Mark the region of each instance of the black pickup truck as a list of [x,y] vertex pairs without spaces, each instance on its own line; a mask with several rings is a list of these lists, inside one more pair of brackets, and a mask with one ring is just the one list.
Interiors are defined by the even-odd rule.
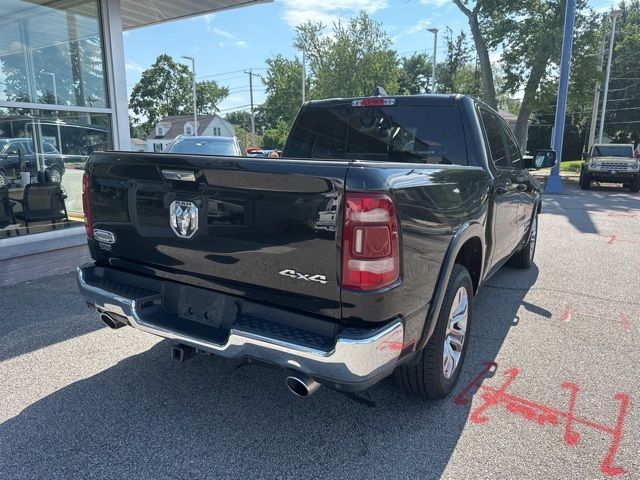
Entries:
[[[467,349],[472,321],[472,299],[481,284],[507,261],[524,268],[531,266],[535,250],[541,188],[524,167],[519,147],[507,125],[494,110],[463,94],[395,97],[383,96],[310,102],[302,106],[280,159],[264,159],[119,152],[93,154],[87,163],[82,190],[88,242],[94,262],[77,269],[81,293],[111,329],[128,325],[176,342],[171,354],[179,360],[200,352],[267,363],[287,370],[286,385],[298,396],[310,395],[322,384],[341,391],[358,391],[395,372],[399,383],[411,392],[433,399],[444,397],[455,387]],[[538,168],[554,164],[555,152],[542,150],[534,156]]]

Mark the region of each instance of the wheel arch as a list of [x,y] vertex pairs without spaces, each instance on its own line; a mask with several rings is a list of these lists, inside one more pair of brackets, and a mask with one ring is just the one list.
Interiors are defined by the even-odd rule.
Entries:
[[485,247],[485,227],[478,222],[466,222],[455,234],[447,250],[440,270],[423,330],[421,340],[416,350],[421,350],[427,343],[433,334],[438,316],[442,307],[447,285],[455,263],[461,264],[468,269],[472,279],[475,294],[482,282],[484,273]]

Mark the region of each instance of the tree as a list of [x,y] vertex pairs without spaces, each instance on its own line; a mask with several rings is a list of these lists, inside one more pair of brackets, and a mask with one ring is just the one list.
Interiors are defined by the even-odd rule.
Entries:
[[432,70],[432,65],[428,57],[425,53],[415,53],[408,57],[404,57],[400,59],[398,81],[398,93],[402,95],[413,95],[426,93],[431,80]]
[[[262,81],[266,88],[267,98],[258,110],[261,123],[266,128],[277,128],[278,122],[283,121],[290,125],[300,107],[302,99],[302,63],[297,59],[288,59],[279,54],[277,56],[267,59],[267,71]],[[310,98],[312,95],[310,88],[306,88]],[[306,86],[311,87],[310,79]]]
[[391,40],[379,23],[370,18],[366,12],[362,11],[358,15],[345,22],[339,21],[333,24],[331,35],[325,35],[325,27],[320,23],[307,23],[298,27],[295,45],[306,52],[312,77],[312,88],[315,98],[355,97],[371,95],[377,86],[383,86],[388,93],[393,94],[398,92],[398,74],[396,53],[391,48]]
[[[465,73],[463,70],[469,67],[471,60],[471,49],[467,43],[465,33],[461,32],[454,38],[452,30],[447,27],[445,38],[447,50],[445,62],[437,66],[437,73],[438,91],[441,93],[459,93],[461,91],[458,75]],[[468,89],[464,93],[472,93]]]
[[[182,115],[193,114],[192,99],[192,74],[187,66],[176,61],[167,54],[162,54],[156,60],[153,65],[143,72],[140,80],[134,87],[130,97],[129,106],[135,115],[134,124],[141,124],[146,132],[150,131],[162,117],[169,115]],[[218,86],[216,82],[210,81],[196,83],[196,94],[199,106],[198,113],[211,113],[217,110],[217,104],[228,95],[228,88]]]
[[275,127],[266,130],[264,134],[262,144],[263,148],[268,149],[282,149],[287,138],[290,128],[290,124],[284,121],[279,121]]
[[225,120],[226,120],[235,126],[243,128],[246,131],[251,131],[251,116],[250,112],[246,111],[235,111],[229,113],[225,116]]
[[481,22],[480,17],[483,4],[483,0],[477,0],[474,6],[470,8],[466,5],[468,0],[453,0],[455,4],[467,18],[469,23],[479,62],[482,82],[482,97],[485,102],[493,108],[497,108],[497,99],[493,71],[489,54],[489,49],[486,41],[483,35],[480,25]]
[[[229,95],[229,91],[228,87],[221,87],[214,81],[204,81],[200,82],[196,82],[196,88],[197,110],[199,115],[204,114],[212,114],[219,111],[218,104]],[[189,113],[193,113],[193,108],[191,108]]]

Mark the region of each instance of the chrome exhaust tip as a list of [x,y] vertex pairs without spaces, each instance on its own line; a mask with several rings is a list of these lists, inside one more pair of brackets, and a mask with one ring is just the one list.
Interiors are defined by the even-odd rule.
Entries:
[[123,327],[127,325],[117,320],[113,317],[110,315],[106,313],[101,313],[100,316],[101,321],[107,325],[110,329],[118,329]]
[[285,382],[288,389],[295,395],[302,398],[310,396],[318,390],[320,386],[320,384],[303,373],[295,372],[286,377]]

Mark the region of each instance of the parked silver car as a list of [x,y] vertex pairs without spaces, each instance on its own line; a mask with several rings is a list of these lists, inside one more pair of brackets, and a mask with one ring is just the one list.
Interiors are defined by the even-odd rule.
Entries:
[[180,135],[171,143],[165,153],[205,155],[222,156],[243,156],[243,151],[237,138],[233,137],[207,136],[202,136]]

